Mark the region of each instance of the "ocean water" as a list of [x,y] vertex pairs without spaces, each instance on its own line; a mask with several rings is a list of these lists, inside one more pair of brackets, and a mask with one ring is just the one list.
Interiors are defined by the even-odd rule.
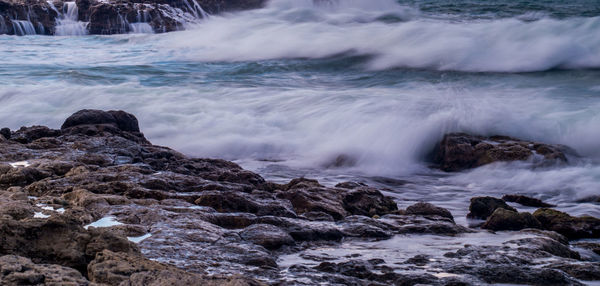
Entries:
[[[189,25],[182,31],[165,34],[137,34],[105,36],[0,36],[0,125],[14,129],[26,125],[43,124],[57,129],[68,115],[82,108],[121,109],[137,115],[143,132],[155,144],[166,145],[190,155],[231,159],[271,180],[282,182],[301,176],[316,178],[329,186],[344,180],[362,181],[385,189],[387,194],[395,196],[402,207],[423,199],[451,209],[454,215],[464,218],[471,196],[521,193],[544,199],[573,214],[600,216],[600,205],[587,199],[600,194],[600,19],[600,1],[515,1],[273,0],[263,9],[213,16]],[[474,170],[450,174],[428,168],[427,155],[446,132],[458,131],[487,135],[502,134],[530,140],[568,145],[581,154],[567,165],[533,169],[527,162],[488,165]],[[331,165],[340,154],[353,163],[339,168]],[[65,25],[79,26],[65,16]]]

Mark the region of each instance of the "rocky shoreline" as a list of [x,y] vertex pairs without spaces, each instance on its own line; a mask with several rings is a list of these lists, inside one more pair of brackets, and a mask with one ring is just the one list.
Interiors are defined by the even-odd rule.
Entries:
[[[399,210],[393,199],[364,184],[347,181],[330,188],[308,178],[297,178],[286,184],[276,184],[231,162],[213,159],[190,158],[169,148],[153,145],[141,134],[136,117],[123,111],[82,110],[69,117],[58,131],[42,126],[24,127],[15,131],[4,128],[0,132],[0,285],[313,285],[317,283],[336,285],[479,285],[489,283],[504,283],[538,285],[582,285],[586,281],[600,281],[600,219],[591,217],[572,217],[539,200],[512,194],[503,198],[477,197],[471,200],[469,217],[480,223],[469,227],[456,224],[449,210],[423,202]],[[529,160],[535,164],[565,164],[573,154],[567,147],[524,141],[507,137],[484,137],[449,133],[440,143],[432,157],[437,167],[449,171],[463,170],[498,161]],[[409,242],[427,240],[463,241],[444,250],[410,249]],[[378,256],[376,246],[382,243],[409,257]],[[507,202],[539,207],[534,213],[519,212]],[[348,254],[348,250],[359,244],[366,245],[370,255]],[[491,237],[503,237],[494,243]]]
[[0,34],[17,35],[77,35],[86,34],[99,35],[122,34],[133,32],[148,32],[161,33],[174,31],[182,29],[185,25],[196,22],[210,14],[217,14],[225,12],[260,8],[265,4],[266,0],[168,0],[152,1],[136,0],[132,1],[98,0],[55,1],[35,0],[0,0]]

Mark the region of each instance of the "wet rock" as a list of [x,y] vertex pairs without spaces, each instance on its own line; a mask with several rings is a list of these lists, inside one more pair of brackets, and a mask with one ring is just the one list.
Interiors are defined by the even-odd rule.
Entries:
[[342,239],[344,235],[340,229],[335,225],[328,222],[307,221],[298,219],[276,217],[270,216],[264,216],[266,217],[261,217],[256,220],[256,223],[271,224],[279,227],[292,236],[294,240],[299,241],[337,241]]
[[346,216],[348,213],[344,208],[341,195],[338,191],[321,186],[317,181],[304,179],[295,179],[286,185],[286,189],[276,195],[280,198],[286,199],[290,201],[294,209],[297,214],[303,214],[309,212],[322,212],[331,215],[334,219],[339,220]]
[[11,132],[9,128],[1,128],[0,131],[0,135],[1,135],[6,139],[10,139],[11,137]]
[[196,205],[211,207],[220,212],[240,212],[253,213],[260,216],[269,215],[292,217],[296,216],[289,204],[276,199],[269,194],[264,194],[264,196],[248,194],[240,192],[228,191],[206,191],[199,195],[195,202]]
[[277,227],[272,225],[266,224],[255,224],[245,228],[240,234],[242,238],[251,242],[262,246],[268,249],[277,249],[285,245],[292,245],[295,243],[292,237],[288,233]]
[[512,211],[516,211],[517,210],[507,204],[503,200],[491,197],[477,197],[471,198],[470,202],[469,211],[470,211],[467,215],[468,218],[483,219],[487,219],[487,217],[491,215],[496,209],[501,208]]
[[[34,215],[34,210],[33,206],[26,201],[20,199],[15,201],[16,200],[4,200],[0,196],[0,216],[5,215],[12,217],[15,220],[19,220],[31,217]],[[16,193],[19,194],[25,194],[23,193]],[[26,199],[26,194],[25,197]]]
[[28,1],[11,1],[4,0],[0,2],[0,34],[17,35],[25,35],[28,31],[23,27],[30,25],[36,34],[45,35],[49,35],[54,34],[57,13],[51,9],[49,4],[45,1],[38,0]]
[[61,135],[61,131],[57,130],[51,129],[45,126],[33,126],[31,127],[23,127],[18,130],[11,136],[11,140],[17,141],[17,142],[25,144],[30,143],[37,139],[49,137],[56,137]]
[[29,259],[24,257],[13,255],[0,256],[0,284],[5,285],[88,285],[89,281],[83,277],[81,273],[75,269],[53,264],[36,264]]
[[413,257],[408,259],[405,263],[409,264],[413,264],[419,266],[423,266],[429,263],[430,262],[429,257],[430,256],[424,255],[417,255]]
[[301,217],[307,219],[311,221],[334,221],[334,218],[330,215],[326,213],[316,211],[318,212],[308,212],[301,215]]
[[600,262],[588,262],[570,263],[566,263],[556,263],[548,268],[561,270],[573,277],[578,279],[592,281],[596,281],[600,280]]
[[476,136],[463,133],[451,133],[445,135],[434,151],[434,161],[443,171],[458,171],[477,167],[494,162],[507,161],[521,161],[526,160],[535,155],[539,156],[543,162],[566,162],[567,160],[565,153],[570,152],[567,147],[559,145],[552,145],[535,142],[526,141],[514,138],[503,136],[494,136],[490,137]]
[[470,229],[456,224],[448,218],[437,216],[404,215],[394,215],[390,214],[382,217],[377,220],[388,224],[393,233],[400,234],[430,234],[452,236],[463,233],[473,232]]
[[521,195],[504,195],[501,199],[507,202],[514,202],[520,204],[524,206],[537,207],[554,207],[554,205],[548,204],[538,199],[525,196]]
[[541,224],[543,228],[549,230],[557,232],[565,236],[570,239],[591,238],[600,238],[600,219],[588,216],[580,217],[575,217],[571,216],[566,213],[547,208],[543,208],[535,211],[533,215]]
[[600,255],[600,243],[586,242],[577,242],[574,244],[578,247],[589,250],[598,255]]
[[51,174],[45,171],[32,167],[23,167],[19,168],[14,168],[4,174],[0,175],[0,184],[14,186],[24,186],[43,179],[51,176]]
[[507,243],[514,243],[518,245],[523,247],[522,251],[526,252],[530,252],[538,256],[549,256],[547,255],[539,255],[538,251],[542,251],[555,256],[567,258],[578,259],[582,258],[577,251],[571,250],[568,244],[564,244],[551,238],[535,237],[532,238],[526,238],[515,240],[508,241]]
[[397,206],[393,199],[385,196],[380,192],[374,188],[362,187],[355,188],[348,192],[343,193],[343,205],[346,211],[353,215],[359,215],[370,216],[379,215],[379,216],[391,213],[397,210]]
[[187,272],[172,269],[170,270],[155,270],[133,273],[129,279],[119,284],[122,286],[158,286],[167,285],[190,286],[202,285],[211,286],[253,286],[266,285],[264,284],[252,279],[246,278],[240,275],[236,275],[232,277],[223,276],[223,277],[216,276],[210,277],[202,276]]
[[420,202],[415,204],[407,207],[405,214],[422,215],[426,215],[439,216],[443,217],[448,218],[453,221],[454,220],[452,215],[447,209],[435,206],[429,203]]
[[0,218],[0,236],[2,240],[0,247],[0,254],[9,254],[18,255],[30,258],[37,262],[61,265],[77,269],[83,273],[86,268],[88,262],[92,260],[96,252],[106,249],[111,249],[117,251],[136,252],[140,251],[125,239],[105,230],[93,230],[88,231],[82,228],[79,221],[62,216],[52,216],[48,218],[16,221],[11,219]]
[[368,216],[379,215],[383,215],[397,210],[397,206],[391,198],[385,196],[375,189],[366,187],[361,187],[348,190],[344,189],[326,188],[322,186],[315,180],[310,180],[302,178],[293,180],[285,186],[283,191],[279,192],[277,196],[289,200],[293,206],[296,213],[301,214],[312,212],[321,212],[332,216],[335,220],[339,220],[348,215],[364,215]]
[[[392,272],[383,271],[383,273],[379,274],[380,268],[367,261],[361,260],[351,260],[339,263],[327,262],[323,262],[314,268],[320,271],[330,273],[336,273],[341,275],[365,280],[378,282],[390,285],[409,285],[426,284],[431,285],[436,283],[438,279],[432,275],[427,274],[407,275],[403,275]],[[356,283],[357,285],[366,284],[368,283]]]
[[497,208],[487,220],[482,228],[488,229],[496,231],[505,230],[520,230],[526,228],[540,228],[541,224],[537,220],[531,213],[525,212],[520,213],[502,208]]
[[209,217],[209,221],[212,223],[227,229],[238,229],[245,228],[253,224],[257,220],[257,216],[253,214],[245,213],[217,213]]
[[554,269],[535,269],[527,268],[511,265],[502,265],[501,267],[479,268],[475,274],[476,275],[487,283],[508,283],[521,284],[544,285],[584,285],[569,277],[562,272]]

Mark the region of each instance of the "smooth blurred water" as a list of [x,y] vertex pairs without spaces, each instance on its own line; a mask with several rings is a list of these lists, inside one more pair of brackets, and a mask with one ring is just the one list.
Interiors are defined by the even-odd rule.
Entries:
[[[600,12],[597,1],[560,2],[498,1],[356,1],[274,0],[264,9],[212,17],[184,31],[166,34],[140,34],[105,36],[53,37],[37,36],[0,36],[0,125],[17,128],[23,125],[43,124],[57,129],[66,117],[81,108],[120,109],[136,114],[147,137],[155,144],[166,145],[194,156],[216,157],[234,160],[268,178],[281,181],[300,176],[315,177],[330,185],[342,180],[359,180],[388,189],[403,205],[419,200],[433,201],[450,208],[455,214],[463,214],[471,196],[484,194],[525,193],[548,200],[573,213],[600,215],[598,203],[577,203],[600,192]],[[429,169],[425,157],[443,135],[454,130],[488,135],[501,134],[532,140],[570,145],[583,157],[566,166],[532,170],[526,163],[492,165],[468,172],[447,174]],[[357,164],[340,168],[327,168],[341,154]]]

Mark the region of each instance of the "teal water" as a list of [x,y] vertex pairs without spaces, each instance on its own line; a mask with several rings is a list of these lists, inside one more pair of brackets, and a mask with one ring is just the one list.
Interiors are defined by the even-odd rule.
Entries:
[[[358,1],[274,0],[264,9],[217,16],[189,25],[184,32],[105,36],[0,36],[0,124],[14,129],[24,125],[42,124],[57,128],[68,115],[82,108],[121,109],[136,114],[147,137],[155,144],[166,145],[194,156],[218,157],[233,160],[271,179],[285,181],[298,176],[315,177],[331,185],[340,180],[360,180],[389,189],[403,204],[426,199],[450,208],[455,214],[465,212],[469,197],[483,194],[524,193],[543,198],[570,212],[600,216],[600,207],[587,198],[600,195],[600,55],[600,7],[597,1]],[[526,163],[490,166],[452,175],[430,170],[425,158],[437,140],[452,130],[490,135],[499,134],[572,146],[581,156],[568,166],[533,169]],[[340,154],[353,158],[356,165],[339,168],[325,167]]]

